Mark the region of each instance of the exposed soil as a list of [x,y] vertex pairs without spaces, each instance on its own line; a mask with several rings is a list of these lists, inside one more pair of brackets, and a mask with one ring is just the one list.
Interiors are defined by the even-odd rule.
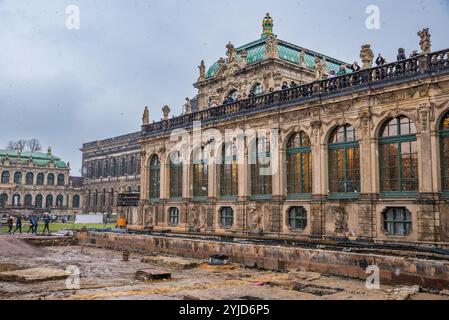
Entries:
[[[185,261],[181,258],[170,258],[158,256],[145,260],[149,256],[131,253],[128,262],[123,262],[123,252],[92,247],[68,246],[37,248],[7,236],[0,236],[0,272],[20,269],[45,268],[66,270],[67,266],[77,266],[80,272],[80,288],[76,290],[66,287],[66,280],[45,281],[34,283],[0,282],[0,299],[47,299],[56,300],[129,299],[197,300],[208,299],[255,300],[273,299],[314,300],[320,299],[329,300],[366,299],[374,300],[433,299],[449,299],[449,296],[419,292],[419,288],[382,286],[380,290],[367,290],[363,281],[326,276],[315,273],[298,271],[279,273],[242,268],[238,265],[210,266],[201,261],[197,261],[198,267],[185,270],[182,266],[188,263],[192,264],[191,258]],[[171,273],[171,279],[147,282],[136,279],[136,271],[160,267]],[[151,263],[146,263],[141,261],[151,261]]]

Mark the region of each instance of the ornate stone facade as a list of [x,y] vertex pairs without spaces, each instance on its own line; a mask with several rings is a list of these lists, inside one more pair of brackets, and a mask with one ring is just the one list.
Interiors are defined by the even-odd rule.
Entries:
[[[138,141],[141,132],[134,133],[105,140],[92,142],[84,144],[81,150],[83,153],[83,173],[85,202],[84,211],[87,213],[119,213],[120,211],[117,206],[118,195],[122,193],[136,193],[140,192],[140,147]],[[144,124],[149,122],[149,115],[148,108],[146,108],[142,120]]]
[[50,148],[47,153],[37,153],[21,152],[6,150],[0,151],[0,213],[19,215],[28,215],[33,213],[40,214],[46,212],[60,216],[70,217],[76,214],[82,214],[83,198],[82,184],[79,177],[70,177],[70,164],[63,161],[58,157],[53,155]]
[[[263,47],[273,40],[279,48],[283,42],[264,32],[261,40],[264,56],[251,66],[252,44],[235,49],[228,44],[228,61],[220,59],[195,86],[199,89],[200,111],[142,126],[141,151],[141,204],[131,222],[135,228],[236,236],[254,235],[266,238],[301,239],[325,238],[444,245],[449,243],[449,49],[423,55],[370,69],[372,55],[369,46],[363,46],[364,69],[356,73],[345,72],[336,77],[327,77],[320,66],[329,65],[329,58],[315,55],[313,68],[301,68],[302,52],[311,53],[305,49],[298,50],[298,66],[283,59],[283,50],[278,50],[279,56],[265,56],[274,49]],[[244,94],[252,83],[261,83],[269,92],[245,98]],[[293,79],[302,85],[279,90],[281,82]],[[241,97],[220,103],[228,94],[237,89]],[[180,163],[173,154],[181,155]],[[232,139],[222,139],[230,134]],[[427,32],[422,38],[430,38]]]

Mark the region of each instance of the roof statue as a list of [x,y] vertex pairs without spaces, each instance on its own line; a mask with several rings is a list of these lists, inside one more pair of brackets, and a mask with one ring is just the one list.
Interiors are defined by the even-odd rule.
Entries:
[[373,64],[374,54],[371,48],[371,45],[367,44],[366,45],[362,45],[360,55],[361,60],[363,64],[362,68],[364,69],[368,69],[372,67]]
[[273,25],[274,27],[273,20],[268,12],[263,20],[262,27],[263,25],[263,32],[262,37],[273,34]]
[[51,155],[52,154],[52,150],[51,146],[49,146],[47,152],[48,155]]
[[205,65],[204,60],[202,60],[200,66],[198,66],[199,70],[199,81],[204,81],[206,78],[206,69]]
[[431,52],[431,35],[429,31],[429,28],[424,28],[423,30],[418,32],[418,36],[420,37],[420,45],[422,52],[422,53],[427,54]]
[[227,52],[226,54],[228,58],[228,63],[231,63],[235,61],[236,60],[237,52],[236,48],[234,46],[230,41],[226,46],[227,50]]
[[143,125],[148,125],[150,120],[149,117],[149,110],[148,106],[145,106],[144,113],[143,111],[142,121]]

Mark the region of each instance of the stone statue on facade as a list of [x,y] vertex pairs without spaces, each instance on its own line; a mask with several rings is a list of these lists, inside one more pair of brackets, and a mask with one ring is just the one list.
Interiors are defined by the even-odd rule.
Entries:
[[429,28],[425,28],[417,33],[420,38],[420,45],[422,53],[427,54],[431,52],[431,35],[429,31]]
[[315,64],[316,76],[318,80],[320,80],[324,78],[325,72],[325,62],[321,59],[318,57],[316,57],[315,60]]
[[204,60],[202,60],[200,66],[198,66],[199,70],[199,80],[197,81],[204,81],[206,78],[206,69]]
[[150,121],[149,114],[149,110],[148,106],[145,106],[145,107],[142,118],[142,124],[144,125],[148,125]]
[[362,45],[360,55],[361,60],[363,65],[362,66],[363,69],[367,69],[371,68],[373,64],[374,54],[371,48],[371,45],[367,44],[366,45]]
[[169,107],[169,105],[168,107],[167,105],[163,107],[162,110],[164,116],[164,120],[168,120],[169,114],[171,110]]
[[251,209],[250,207],[249,218],[250,219],[249,223],[253,232],[256,233],[262,233],[263,231],[262,222],[262,218],[259,212],[256,207],[252,207]]
[[226,62],[230,63],[234,62],[236,60],[237,52],[236,48],[234,46],[230,41],[226,46],[227,50],[227,52],[226,54],[228,58],[228,61]]
[[277,50],[278,42],[277,37],[274,35],[270,35],[266,38],[265,49],[265,54],[266,58],[277,58],[278,56],[278,48]]
[[244,49],[241,53],[241,59],[242,57],[241,61],[244,66],[245,64],[246,66],[247,62],[248,53],[246,49]]
[[306,67],[305,58],[305,50],[301,50],[300,55],[300,66],[304,67],[305,65]]
[[184,114],[188,114],[192,113],[192,108],[191,104],[190,99],[191,98],[187,97],[185,98],[186,102],[184,105],[184,110],[183,112]]

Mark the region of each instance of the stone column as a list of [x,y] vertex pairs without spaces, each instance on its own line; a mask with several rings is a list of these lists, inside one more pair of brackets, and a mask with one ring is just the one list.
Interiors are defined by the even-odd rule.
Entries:
[[323,226],[323,219],[324,215],[323,212],[324,208],[323,206],[324,198],[327,193],[328,185],[327,164],[326,160],[327,148],[325,144],[321,145],[322,125],[321,121],[312,121],[311,125],[312,127],[312,134],[311,138],[312,146],[312,169],[313,179],[311,209],[310,215],[311,217],[311,235],[314,236],[319,237],[324,233]]
[[160,180],[160,200],[167,200],[169,197],[169,165],[166,160],[164,155],[163,157],[162,155],[161,163]]
[[145,201],[149,199],[148,180],[148,173],[146,165],[147,165],[146,156],[146,152],[142,150],[141,155],[141,159],[142,159],[140,167],[141,171],[141,190],[140,197],[141,201]]

